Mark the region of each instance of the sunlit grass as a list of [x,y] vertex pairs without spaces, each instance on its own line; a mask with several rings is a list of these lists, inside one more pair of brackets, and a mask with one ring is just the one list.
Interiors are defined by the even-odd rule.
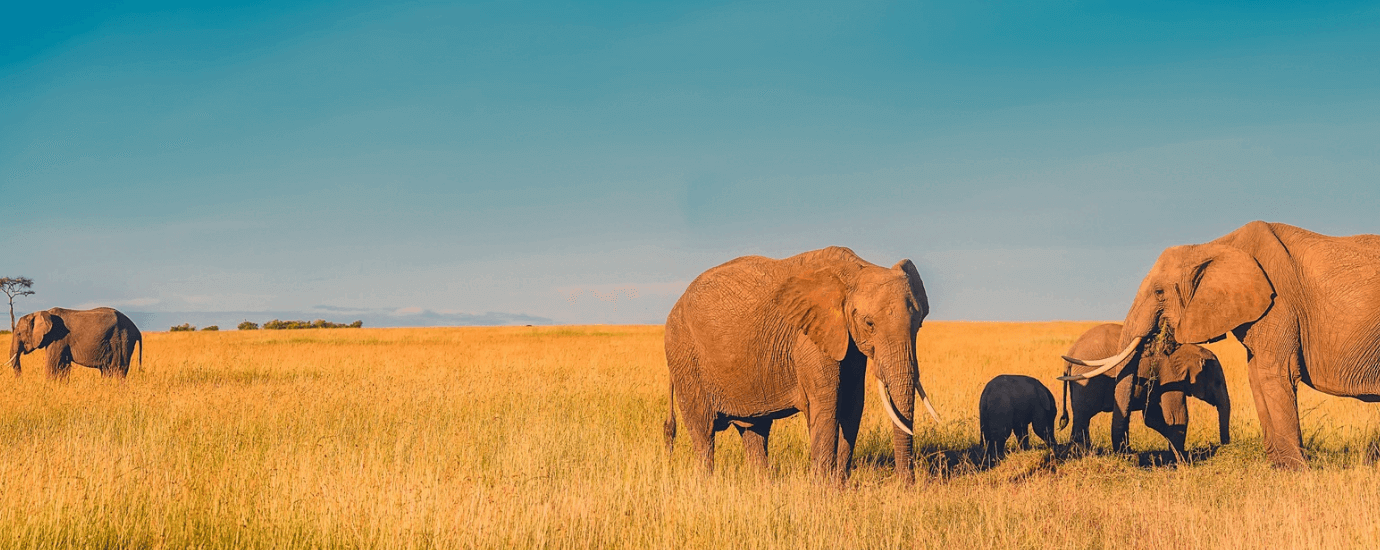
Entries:
[[[0,393],[0,542],[19,548],[556,547],[608,548],[915,547],[1135,548],[1154,547],[1365,547],[1380,539],[1380,407],[1302,390],[1301,410],[1313,468],[1304,472],[1276,472],[1265,462],[1239,345],[1229,342],[1210,345],[1223,359],[1235,404],[1233,445],[1217,448],[1214,410],[1194,401],[1188,444],[1198,461],[1179,467],[1141,467],[1142,457],[1168,448],[1163,439],[1134,421],[1131,442],[1140,454],[1057,458],[1044,449],[1013,453],[1007,462],[984,471],[964,459],[978,437],[976,403],[984,383],[999,373],[1029,374],[1044,380],[1058,397],[1059,356],[1090,323],[927,323],[920,333],[921,379],[946,422],[938,426],[923,420],[917,428],[918,481],[909,487],[891,476],[889,426],[876,402],[868,402],[854,476],[843,489],[815,483],[809,474],[804,419],[792,418],[773,430],[771,472],[766,480],[745,467],[736,434],[721,433],[716,473],[706,478],[695,470],[686,436],[668,460],[660,433],[667,410],[667,378],[659,326],[637,326],[318,330],[146,334],[145,364],[122,383],[77,366],[67,384],[44,380],[41,353],[25,357],[26,374]],[[1108,447],[1108,420],[1104,414],[1093,423],[1094,443]]]

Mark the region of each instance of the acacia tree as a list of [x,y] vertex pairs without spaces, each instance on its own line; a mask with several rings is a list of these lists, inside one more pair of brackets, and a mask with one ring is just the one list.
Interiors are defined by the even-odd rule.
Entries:
[[11,331],[15,330],[15,320],[13,302],[16,297],[32,295],[34,292],[31,288],[33,283],[32,279],[24,277],[5,277],[0,279],[0,291],[2,291],[8,296],[11,325]]

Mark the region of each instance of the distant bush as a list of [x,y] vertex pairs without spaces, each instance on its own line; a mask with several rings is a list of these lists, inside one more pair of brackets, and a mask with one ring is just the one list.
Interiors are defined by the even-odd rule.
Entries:
[[203,331],[219,331],[219,329],[217,325],[211,325],[200,329]]
[[196,331],[196,327],[188,323],[183,323],[185,324],[170,327],[169,332]]
[[0,330],[0,335],[7,335],[11,334],[11,331],[9,330]]
[[246,320],[238,325],[237,328],[239,330],[257,330],[261,327],[256,323],[252,322]]
[[282,321],[275,319],[263,324],[263,329],[270,330],[297,329],[324,328],[358,328],[362,327],[362,321],[358,320],[348,324],[328,322],[324,320],[320,319],[310,322],[300,321],[296,320]]

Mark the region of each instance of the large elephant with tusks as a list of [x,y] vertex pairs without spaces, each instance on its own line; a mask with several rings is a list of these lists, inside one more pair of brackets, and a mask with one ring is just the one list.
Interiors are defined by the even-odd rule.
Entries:
[[1321,392],[1373,402],[1380,401],[1380,235],[1327,236],[1284,224],[1255,221],[1208,243],[1166,248],[1142,282],[1124,322],[1117,346],[1122,352],[1102,360],[1065,359],[1073,363],[1098,369],[1068,379],[1079,379],[1110,373],[1117,382],[1114,422],[1123,421],[1131,408],[1133,376],[1122,376],[1140,349],[1169,341],[1186,344],[1218,341],[1231,332],[1247,350],[1249,378],[1269,460],[1280,468],[1304,467],[1296,391],[1299,381]]
[[757,256],[741,257],[707,271],[693,281],[668,315],[665,331],[665,348],[670,375],[671,411],[665,427],[668,452],[676,433],[675,407],[679,407],[694,448],[706,470],[713,470],[714,434],[733,426],[740,432],[750,462],[765,470],[769,433],[774,421],[803,411],[808,424],[812,466],[817,473],[838,481],[847,477],[862,415],[868,367],[873,365],[881,403],[894,425],[893,440],[896,473],[909,482],[912,478],[913,418],[917,396],[938,422],[938,418],[920,384],[916,355],[916,334],[930,307],[920,276],[912,262],[903,260],[889,269],[864,261],[848,248],[831,247],[778,260]]

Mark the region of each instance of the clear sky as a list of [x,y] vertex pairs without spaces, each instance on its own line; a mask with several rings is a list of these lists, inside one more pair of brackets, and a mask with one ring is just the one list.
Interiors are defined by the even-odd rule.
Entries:
[[660,322],[688,281],[711,266],[748,253],[779,257],[828,245],[845,245],[882,266],[911,257],[926,280],[935,320],[1121,319],[1140,279],[1165,246],[1210,240],[1256,218],[1333,234],[1380,233],[1380,6],[1353,2],[1285,3],[963,2],[272,2],[20,3],[0,21],[0,275],[33,277],[37,294],[17,302],[18,310],[99,305],[152,313],[282,312],[378,325],[471,322]]

